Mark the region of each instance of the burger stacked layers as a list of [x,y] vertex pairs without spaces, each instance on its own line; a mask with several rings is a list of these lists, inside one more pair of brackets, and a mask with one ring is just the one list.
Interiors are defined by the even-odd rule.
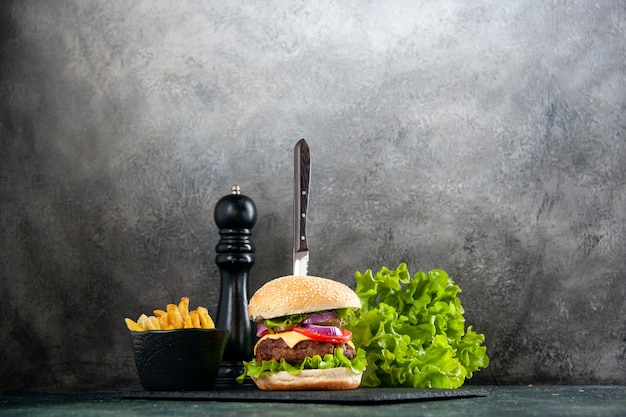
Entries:
[[367,364],[363,350],[356,348],[351,340],[352,334],[343,328],[352,310],[360,308],[361,304],[355,292],[345,285],[329,279],[307,276],[286,276],[269,281],[254,294],[248,305],[249,318],[258,323],[257,335],[260,339],[254,347],[255,359],[244,363],[245,373],[239,377],[240,382],[248,374],[260,389],[275,390],[321,389],[326,390],[355,389],[359,386],[362,374]]

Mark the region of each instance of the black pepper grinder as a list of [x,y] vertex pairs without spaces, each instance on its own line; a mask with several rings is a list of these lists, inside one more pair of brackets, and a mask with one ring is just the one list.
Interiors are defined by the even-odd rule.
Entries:
[[242,361],[252,359],[253,351],[251,324],[248,315],[248,280],[250,271],[255,261],[254,254],[255,248],[250,239],[251,231],[256,222],[257,216],[256,206],[251,198],[241,194],[240,186],[234,185],[231,194],[223,197],[217,202],[214,213],[214,220],[219,229],[220,239],[216,247],[216,262],[221,272],[221,288],[216,326],[221,329],[229,330],[229,337],[225,350],[217,381],[218,386],[235,386],[239,385],[235,380],[243,371]]

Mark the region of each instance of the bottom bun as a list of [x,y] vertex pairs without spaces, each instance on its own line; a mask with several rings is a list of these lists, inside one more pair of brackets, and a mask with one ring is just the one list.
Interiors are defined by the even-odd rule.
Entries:
[[265,372],[257,378],[252,378],[259,389],[264,390],[343,390],[356,389],[360,384],[362,374],[356,374],[348,368],[340,367],[341,368],[321,369],[307,369],[300,371],[297,375],[293,375],[285,371],[281,371],[276,373]]

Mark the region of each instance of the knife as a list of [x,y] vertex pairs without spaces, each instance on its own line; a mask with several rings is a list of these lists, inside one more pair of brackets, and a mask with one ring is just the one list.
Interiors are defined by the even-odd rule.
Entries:
[[309,197],[310,175],[310,156],[309,147],[305,139],[301,139],[295,144],[294,155],[294,221],[293,262],[293,275],[300,276],[306,276],[308,273],[309,251],[307,239],[307,232],[306,228]]

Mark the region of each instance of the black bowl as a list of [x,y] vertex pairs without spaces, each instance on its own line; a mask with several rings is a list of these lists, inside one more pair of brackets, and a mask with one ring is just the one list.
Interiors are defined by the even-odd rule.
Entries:
[[130,337],[140,381],[144,389],[152,391],[205,390],[209,390],[214,387],[228,337],[228,331],[217,329],[191,329],[184,329],[148,331],[140,332],[130,332]]

